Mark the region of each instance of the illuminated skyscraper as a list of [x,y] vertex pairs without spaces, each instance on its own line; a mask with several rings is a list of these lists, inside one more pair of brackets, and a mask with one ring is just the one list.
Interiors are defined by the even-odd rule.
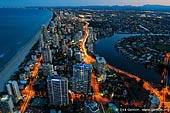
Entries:
[[54,70],[53,65],[48,63],[44,63],[43,62],[42,67],[43,76],[49,76]]
[[42,50],[43,47],[44,49],[44,43],[43,34],[41,32],[39,40],[39,47],[40,53]]
[[54,36],[53,34],[53,45],[57,47],[59,46],[59,37],[56,33]]
[[93,46],[94,39],[93,35],[94,37],[93,28],[92,27],[88,27],[89,33],[86,44],[87,49],[89,52],[93,52]]
[[14,105],[12,99],[9,95],[2,95],[2,97],[0,99],[0,113],[14,113]]
[[[158,109],[160,103],[160,99],[158,97],[151,95],[149,95],[150,101],[150,109]],[[152,111],[148,112],[150,113],[154,112]]]
[[73,52],[72,48],[68,48],[67,51],[67,55],[68,57],[72,57],[73,56]]
[[54,21],[51,21],[50,24],[49,28],[52,33],[54,33],[55,29],[54,31],[55,28],[55,24]]
[[92,70],[92,66],[91,64],[87,64],[80,63],[73,65],[73,70],[72,85],[72,89],[74,92],[81,93],[90,93],[91,91],[91,82]]
[[65,53],[67,52],[67,49],[68,47],[66,43],[67,40],[65,39],[63,39],[62,44],[62,52]]
[[100,113],[99,107],[98,106],[96,102],[89,101],[85,101],[84,104],[84,113]]
[[48,93],[49,98],[50,102],[50,104],[57,106],[65,106],[69,104],[68,88],[68,79],[63,77],[48,77],[47,81]]
[[42,49],[43,63],[52,63],[52,53],[49,46],[48,45],[44,45],[46,46]]
[[47,26],[46,25],[42,25],[41,30],[42,37],[44,42],[47,42],[49,38],[49,35],[47,30]]
[[78,36],[79,38],[77,39],[81,40],[83,37],[83,32],[82,31],[78,31]]
[[98,81],[105,81],[106,79],[106,62],[104,58],[105,57],[96,57],[96,63],[97,73],[98,79],[97,77]]
[[75,56],[77,62],[81,62],[82,60],[82,53],[81,52],[77,52],[76,51]]
[[93,28],[92,27],[88,27],[89,33],[88,40],[87,38],[87,43],[90,44],[94,42],[93,34],[94,36],[93,32]]
[[21,98],[22,100],[22,98],[21,94],[19,90],[17,81],[8,81],[6,85],[7,90],[8,94],[12,96],[15,103],[16,102],[18,102]]

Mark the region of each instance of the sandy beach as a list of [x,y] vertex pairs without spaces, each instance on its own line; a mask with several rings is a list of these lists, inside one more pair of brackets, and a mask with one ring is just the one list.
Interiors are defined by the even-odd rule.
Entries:
[[[30,50],[33,46],[39,39],[40,34],[41,30],[41,27],[40,30],[37,32],[35,36],[31,38],[32,39],[19,50],[21,51],[18,51],[16,55],[5,65],[3,70],[0,73],[0,81],[1,83],[0,88],[0,92],[3,92],[5,84],[5,82],[7,82],[11,75],[18,70],[19,65],[23,62],[26,56],[29,52]],[[47,22],[45,25],[48,25],[50,22],[52,18],[52,16]]]

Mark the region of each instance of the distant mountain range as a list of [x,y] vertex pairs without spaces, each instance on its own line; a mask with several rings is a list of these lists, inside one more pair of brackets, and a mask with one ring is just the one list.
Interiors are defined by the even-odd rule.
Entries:
[[170,6],[156,5],[146,5],[142,6],[109,6],[111,7],[107,6],[104,6],[102,7],[107,9],[107,8],[111,9],[122,10],[142,10],[146,11],[144,10],[155,11],[164,11],[169,12],[170,10]]
[[[88,9],[99,10],[97,9],[103,10],[101,9],[106,10],[135,10],[150,11],[159,11],[170,12],[170,6],[156,5],[151,5],[137,6],[129,6],[131,5],[125,6],[120,6],[117,5],[113,6],[57,6],[52,8],[57,8],[62,9],[60,8],[68,9],[66,8],[81,9],[86,9],[84,8]],[[42,8],[44,7],[40,7],[38,8]]]

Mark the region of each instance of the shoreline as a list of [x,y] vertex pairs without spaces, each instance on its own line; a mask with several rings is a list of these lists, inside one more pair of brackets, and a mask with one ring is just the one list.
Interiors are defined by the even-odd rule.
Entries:
[[[5,65],[1,71],[0,72],[0,79],[1,81],[0,92],[3,92],[5,87],[3,86],[5,86],[5,82],[7,82],[12,75],[12,74],[18,70],[19,65],[23,62],[25,58],[29,53],[31,49],[39,39],[39,38],[41,31],[41,27],[37,32],[24,46],[20,48],[18,52],[17,52],[15,56],[13,56],[9,62],[5,64]],[[47,26],[48,26],[53,16],[53,12],[51,10],[52,15],[51,16],[47,21],[45,24]]]

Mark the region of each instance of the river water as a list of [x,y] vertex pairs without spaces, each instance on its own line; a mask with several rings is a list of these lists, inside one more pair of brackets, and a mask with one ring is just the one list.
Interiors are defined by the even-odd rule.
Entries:
[[110,64],[115,67],[122,69],[128,72],[138,76],[144,80],[155,83],[160,83],[161,78],[161,74],[160,74],[153,69],[146,69],[143,64],[135,63],[135,62],[128,59],[116,50],[114,46],[117,41],[125,37],[133,36],[136,34],[114,34],[113,36],[100,39],[101,40],[97,40],[96,44],[94,46],[94,52],[100,56],[104,57],[108,64]]

